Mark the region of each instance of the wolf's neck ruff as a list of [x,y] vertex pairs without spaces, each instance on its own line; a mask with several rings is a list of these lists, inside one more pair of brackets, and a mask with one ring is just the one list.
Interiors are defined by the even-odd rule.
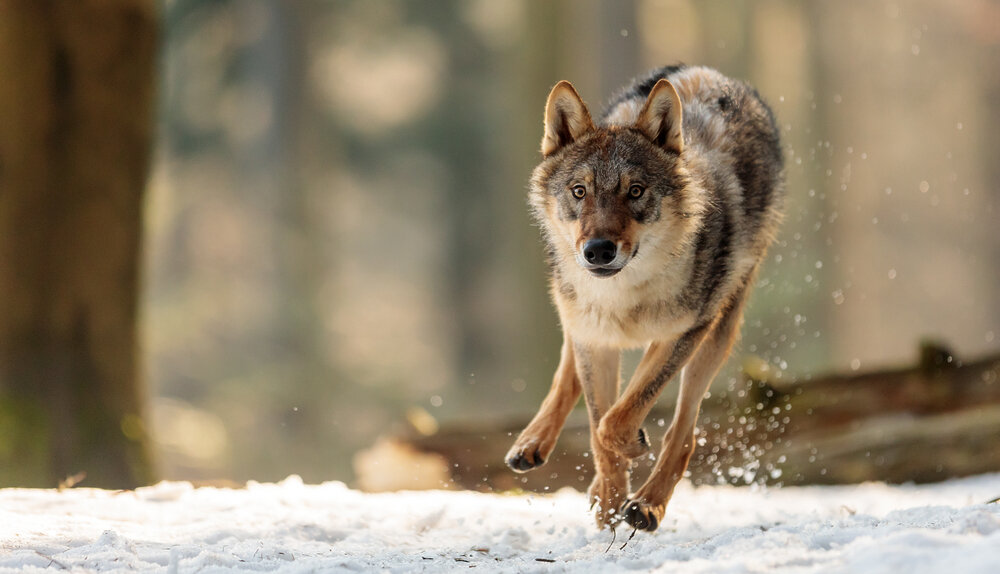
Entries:
[[[591,442],[596,472],[590,491],[601,527],[623,520],[640,529],[654,530],[662,519],[667,502],[693,451],[693,429],[700,401],[736,338],[742,310],[753,279],[780,222],[782,198],[780,144],[771,111],[751,87],[708,68],[675,66],[654,70],[617,94],[596,125],[583,101],[569,82],[557,83],[546,102],[542,160],[531,176],[530,204],[544,235],[551,273],[551,290],[564,330],[564,344],[559,368],[542,408],[508,453],[507,463],[520,473],[541,465],[551,453],[566,417],[581,394],[585,395],[592,422]],[[650,449],[640,426],[661,389],[684,366],[676,413],[653,473],[643,486],[630,495],[628,475],[629,460]],[[645,355],[620,398],[620,348],[646,346]]]

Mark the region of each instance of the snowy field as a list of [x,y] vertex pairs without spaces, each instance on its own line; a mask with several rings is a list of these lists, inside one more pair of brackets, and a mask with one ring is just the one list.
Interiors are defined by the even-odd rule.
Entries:
[[336,483],[305,485],[295,476],[276,484],[251,483],[244,489],[194,488],[186,483],[164,483],[135,491],[0,489],[0,572],[68,571],[133,572],[428,572],[451,571],[528,572],[725,572],[1000,573],[1000,504],[985,504],[1000,495],[1000,473],[926,486],[866,485],[767,489],[680,486],[658,533],[629,536],[631,529],[620,527],[616,538],[593,527],[584,495],[570,490],[544,496],[435,492],[365,494]]

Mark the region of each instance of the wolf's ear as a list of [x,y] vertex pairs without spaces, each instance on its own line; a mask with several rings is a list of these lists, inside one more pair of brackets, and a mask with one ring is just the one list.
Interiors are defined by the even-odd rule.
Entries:
[[680,154],[683,150],[682,115],[682,108],[679,96],[673,85],[667,79],[660,79],[652,89],[639,116],[636,127],[646,134],[653,143],[673,152]]
[[545,114],[545,130],[541,145],[542,157],[547,157],[564,146],[569,144],[594,128],[589,112],[586,106],[576,91],[570,83],[564,80],[555,85],[547,99]]

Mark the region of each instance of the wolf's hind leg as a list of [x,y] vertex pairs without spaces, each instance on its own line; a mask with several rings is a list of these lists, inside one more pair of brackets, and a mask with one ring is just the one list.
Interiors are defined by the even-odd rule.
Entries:
[[550,455],[568,416],[581,395],[581,387],[576,370],[573,346],[568,336],[565,336],[560,363],[554,376],[552,385],[537,414],[520,435],[505,457],[506,464],[512,469],[518,472],[525,472],[543,465]]
[[637,529],[654,531],[662,519],[674,489],[687,467],[695,446],[693,434],[702,399],[711,382],[726,359],[737,337],[747,287],[734,297],[730,305],[721,313],[707,336],[684,369],[677,404],[672,423],[664,437],[662,451],[648,480],[631,498],[622,509],[625,521]]
[[589,489],[590,500],[598,527],[614,526],[620,519],[619,510],[628,496],[630,460],[604,447],[596,435],[600,420],[612,405],[617,396],[620,382],[620,351],[608,348],[591,348],[578,345],[576,349],[577,357],[577,369],[586,399],[590,421],[591,439],[591,449],[594,461],[595,475]]

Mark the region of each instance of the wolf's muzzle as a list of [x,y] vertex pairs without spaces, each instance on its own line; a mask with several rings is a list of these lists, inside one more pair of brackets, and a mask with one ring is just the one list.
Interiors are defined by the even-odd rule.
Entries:
[[621,271],[625,263],[619,255],[617,245],[608,239],[601,238],[588,240],[581,250],[582,257],[580,262],[592,275],[600,277],[609,277]]
[[583,254],[586,261],[593,265],[605,266],[611,263],[617,257],[617,248],[615,243],[607,239],[591,239],[586,242],[583,247]]

